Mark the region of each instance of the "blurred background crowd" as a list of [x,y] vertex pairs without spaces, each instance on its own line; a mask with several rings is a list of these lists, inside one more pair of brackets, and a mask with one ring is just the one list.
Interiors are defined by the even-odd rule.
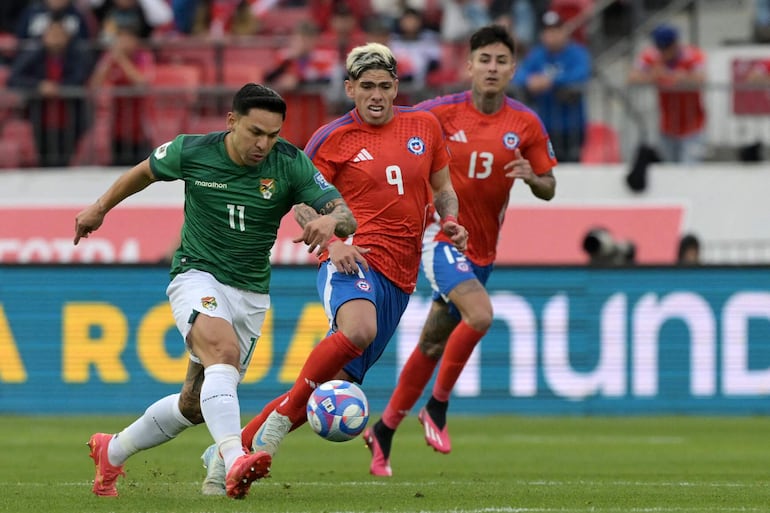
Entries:
[[[770,52],[732,62],[731,76],[716,84],[709,67],[712,52],[727,45],[762,45],[770,40],[770,0],[111,0],[2,0],[0,18],[0,168],[88,165],[129,165],[145,157],[152,147],[182,132],[205,132],[224,128],[224,117],[232,91],[249,81],[267,83],[286,96],[291,109],[283,135],[301,147],[318,126],[351,107],[343,95],[344,57],[351,48],[369,40],[389,44],[398,59],[401,88],[399,103],[408,103],[466,88],[467,37],[480,26],[495,22],[509,27],[518,43],[518,68],[509,93],[540,114],[552,138],[560,162],[615,163],[638,159],[692,164],[708,160],[760,160],[769,125],[756,115],[770,113]],[[738,138],[709,129],[709,112],[727,101],[736,120],[751,119]],[[720,27],[718,40],[709,23]]]

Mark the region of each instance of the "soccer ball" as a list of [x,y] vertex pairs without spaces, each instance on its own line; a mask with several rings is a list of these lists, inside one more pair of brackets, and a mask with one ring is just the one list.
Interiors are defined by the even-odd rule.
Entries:
[[322,384],[316,388],[310,397],[307,404],[307,418],[312,429],[321,437],[330,441],[341,442],[353,439],[363,431],[368,421],[369,415],[369,408],[367,399],[360,387],[353,383],[343,380],[333,380]]

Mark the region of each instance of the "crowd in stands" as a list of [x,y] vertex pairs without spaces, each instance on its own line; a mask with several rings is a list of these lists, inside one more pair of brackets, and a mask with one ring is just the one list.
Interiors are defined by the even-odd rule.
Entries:
[[[0,10],[0,102],[0,149],[15,156],[2,162],[2,167],[49,166],[80,164],[127,165],[139,160],[173,131],[205,131],[223,128],[223,114],[228,106],[216,101],[247,81],[266,83],[285,95],[298,94],[289,104],[303,113],[303,119],[287,119],[286,136],[301,147],[317,126],[351,107],[340,94],[344,56],[354,47],[368,41],[379,41],[391,47],[398,60],[403,104],[464,87],[468,35],[481,26],[494,22],[509,27],[517,40],[519,65],[510,93],[536,111],[545,122],[560,162],[585,161],[589,134],[584,94],[591,75],[591,58],[579,21],[589,15],[595,0],[35,0],[3,0]],[[644,58],[647,65],[660,55],[651,50]],[[167,88],[158,101],[157,87]]]

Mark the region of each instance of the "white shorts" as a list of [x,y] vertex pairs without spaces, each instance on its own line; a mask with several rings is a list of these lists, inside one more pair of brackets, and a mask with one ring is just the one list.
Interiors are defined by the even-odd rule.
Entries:
[[[176,324],[185,341],[191,329],[193,320],[198,313],[226,320],[232,325],[238,339],[240,348],[240,373],[242,379],[246,372],[257,342],[261,334],[261,328],[270,305],[270,295],[250,292],[220,283],[209,273],[197,270],[189,270],[174,277],[166,291]],[[200,363],[199,359],[193,354],[188,343],[187,347],[192,361]]]

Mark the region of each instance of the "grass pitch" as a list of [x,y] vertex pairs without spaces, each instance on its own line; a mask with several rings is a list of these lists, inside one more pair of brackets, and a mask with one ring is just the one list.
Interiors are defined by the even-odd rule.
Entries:
[[368,475],[369,454],[360,438],[344,443],[325,442],[304,427],[287,438],[274,461],[270,478],[253,484],[250,495],[241,501],[199,495],[203,471],[199,457],[211,438],[203,425],[189,430],[168,444],[136,455],[126,464],[127,478],[119,480],[120,498],[97,498],[90,493],[93,468],[85,443],[93,431],[115,432],[134,419],[130,417],[26,417],[4,416],[0,418],[0,512],[19,513],[103,513],[316,512],[331,513],[376,512],[532,513],[623,512],[655,513],[662,512],[770,512],[770,419],[738,417],[557,417],[537,418],[510,416],[449,418],[454,449],[450,455],[437,454],[426,446],[416,416],[407,419],[397,434],[391,460],[395,475],[390,479]]

